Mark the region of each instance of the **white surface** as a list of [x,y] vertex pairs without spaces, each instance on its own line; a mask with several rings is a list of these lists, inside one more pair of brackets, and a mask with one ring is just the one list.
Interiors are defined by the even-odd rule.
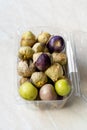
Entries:
[[[16,33],[20,27],[25,26],[41,26],[45,25],[62,27],[63,28],[70,31],[73,30],[79,30],[86,31],[87,29],[87,1],[85,0],[53,0],[4,0],[0,0],[0,130],[82,130],[82,129],[86,130],[87,128],[87,105],[84,101],[79,98],[80,99],[75,99],[69,104],[64,108],[60,110],[45,110],[45,111],[29,109],[26,105],[20,105],[16,100],[14,94],[15,88],[16,90],[14,78],[15,68],[14,63],[15,65],[15,60],[16,56],[14,56],[14,48],[16,40],[15,39]],[[84,86],[86,87],[86,83],[85,76],[82,80]]]

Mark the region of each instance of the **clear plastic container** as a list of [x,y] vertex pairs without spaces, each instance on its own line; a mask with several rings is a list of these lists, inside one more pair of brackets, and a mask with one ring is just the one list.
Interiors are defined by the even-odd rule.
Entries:
[[[24,32],[30,30],[37,36],[41,31],[46,31],[50,33],[55,35],[59,35],[63,36],[64,40],[65,40],[66,48],[66,52],[68,60],[68,66],[67,64],[68,72],[67,70],[68,75],[68,79],[69,78],[71,82],[71,86],[72,88],[71,92],[68,97],[67,97],[62,100],[58,100],[44,101],[40,100],[30,101],[25,100],[20,97],[18,93],[19,82],[19,78],[20,78],[17,73],[17,79],[16,83],[17,88],[15,88],[16,90],[16,98],[18,102],[22,104],[26,104],[30,107],[38,108],[42,109],[46,109],[61,108],[71,99],[72,99],[73,96],[81,96],[81,91],[79,86],[80,82],[79,72],[78,70],[77,61],[76,48],[74,43],[76,42],[74,37],[73,33],[67,32],[62,29],[55,27],[46,27],[42,26],[40,27],[25,27],[19,28],[17,32],[16,43],[15,47],[16,55],[17,57],[18,51],[18,49],[20,45],[19,43],[20,43],[21,36],[23,33]],[[18,59],[16,57],[16,64],[17,62],[18,64]],[[16,65],[16,71],[17,69],[17,64]]]
[[87,32],[79,31],[74,31],[76,32],[72,32],[73,41],[75,45],[77,57],[77,61],[79,70],[80,82],[79,90],[77,95],[83,99],[83,102],[84,100],[86,104],[87,102],[87,55],[86,57],[87,53]]

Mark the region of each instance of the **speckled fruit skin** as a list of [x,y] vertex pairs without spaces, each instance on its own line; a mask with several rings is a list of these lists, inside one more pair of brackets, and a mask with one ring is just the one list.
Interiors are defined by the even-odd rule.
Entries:
[[56,81],[55,85],[55,89],[58,95],[62,96],[66,96],[70,93],[71,89],[71,88],[67,80],[65,79],[61,79],[57,81]]
[[39,92],[39,93],[41,100],[57,100],[57,93],[56,93],[54,88],[53,85],[49,84],[44,84],[46,85],[42,86]]
[[29,82],[27,81],[23,83],[19,88],[19,93],[21,97],[28,100],[32,100],[36,99],[36,98],[38,94],[38,90]]

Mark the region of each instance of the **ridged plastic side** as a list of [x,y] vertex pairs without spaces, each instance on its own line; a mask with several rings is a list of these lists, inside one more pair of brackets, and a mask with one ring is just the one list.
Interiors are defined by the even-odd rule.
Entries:
[[87,53],[87,32],[78,31],[75,31],[74,33],[73,31],[73,35],[72,33],[74,42],[76,45],[76,50],[77,54],[78,64],[80,76],[80,93],[83,100],[87,102],[87,55],[86,57]]
[[77,58],[75,45],[73,39],[71,34],[70,37],[69,41],[67,41],[66,47],[67,45],[66,49],[68,60],[68,75],[72,83],[72,85],[74,89],[74,95],[77,96],[81,96],[80,83],[80,78],[78,68]]

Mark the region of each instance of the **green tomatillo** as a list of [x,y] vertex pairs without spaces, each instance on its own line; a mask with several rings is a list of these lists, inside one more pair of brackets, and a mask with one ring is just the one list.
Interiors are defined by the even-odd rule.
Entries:
[[66,96],[70,93],[71,89],[71,87],[69,83],[68,84],[68,80],[64,79],[61,79],[55,82],[55,89],[58,95],[62,96]]
[[32,100],[36,99],[37,95],[38,95],[38,91],[37,88],[36,88],[32,85],[33,84],[27,81],[23,83],[19,88],[19,93],[21,97],[28,100]]

